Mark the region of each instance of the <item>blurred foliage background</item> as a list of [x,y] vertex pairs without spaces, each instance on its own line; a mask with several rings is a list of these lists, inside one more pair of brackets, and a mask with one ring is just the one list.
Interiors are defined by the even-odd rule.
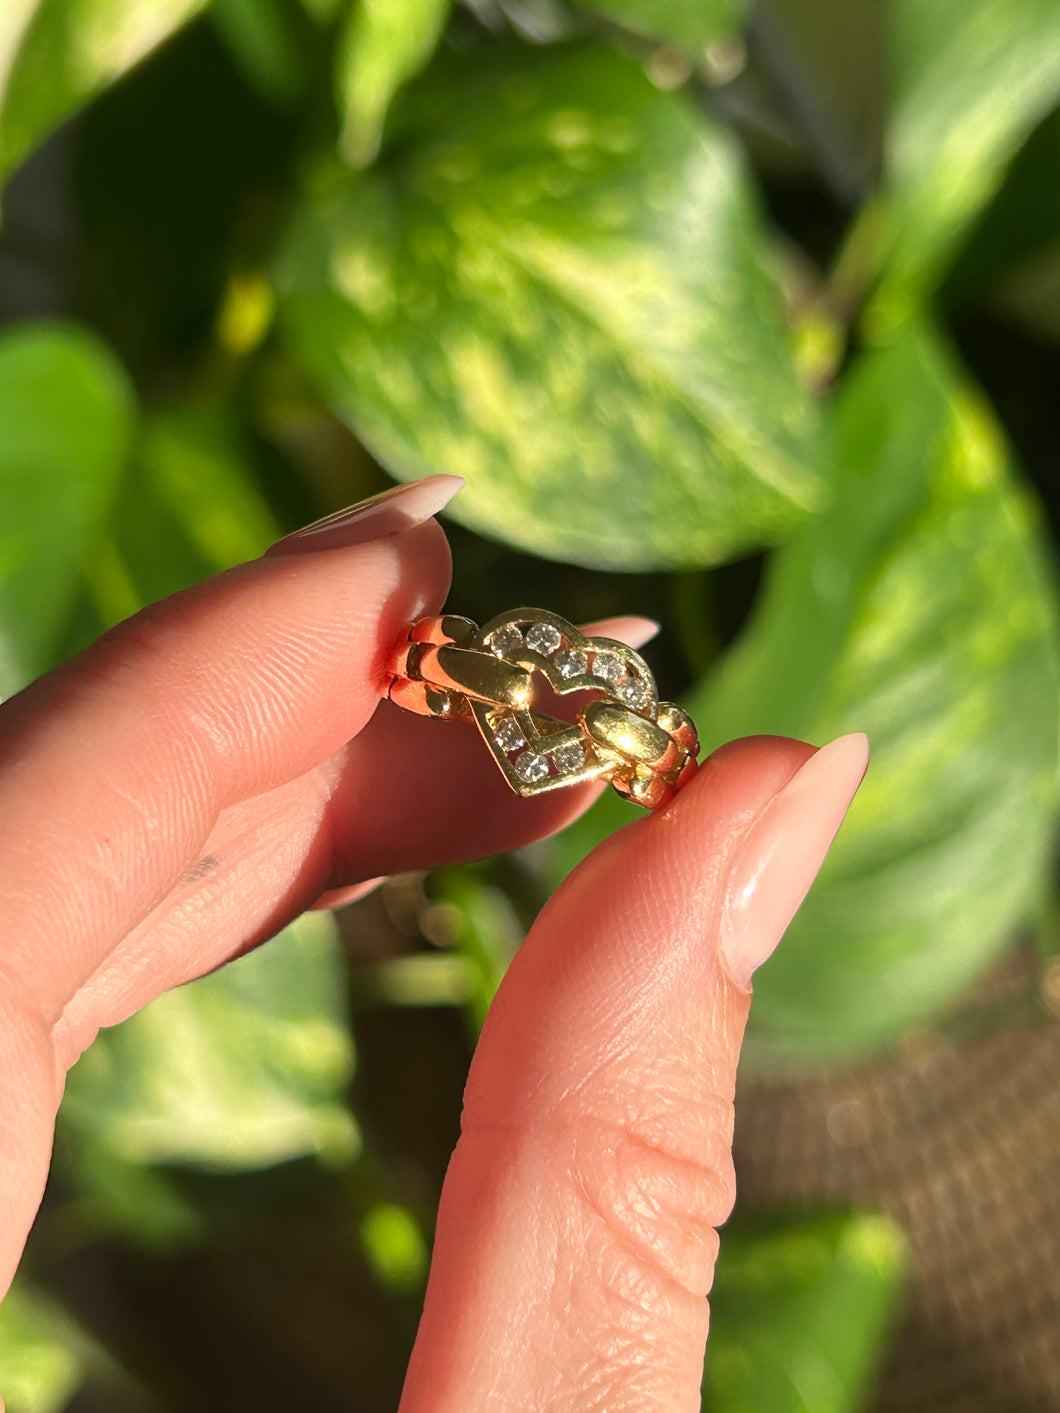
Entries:
[[[738,733],[871,734],[874,765],[815,889],[757,986],[736,1143],[742,1198],[723,1248],[703,1396],[711,1413],[851,1413],[858,1408],[1060,1409],[1055,1332],[1060,978],[1055,846],[1058,716],[1055,447],[1060,426],[1060,7],[1042,0],[292,0],[5,0],[0,22],[0,690],[9,694],[141,605],[262,550],[282,532],[403,478],[450,470],[469,479],[446,519],[456,559],[451,608],[480,619],[521,602],[576,619],[646,611],[665,625],[649,654],[665,694],[690,705],[708,748]],[[435,1207],[474,1036],[504,967],[550,888],[633,808],[607,798],[561,838],[508,857],[396,879],[339,916],[308,915],[259,952],[160,1001],[98,1041],[72,1073],[59,1127],[54,1177],[17,1286],[0,1310],[0,1382],[9,1412],[393,1408],[419,1311]]]

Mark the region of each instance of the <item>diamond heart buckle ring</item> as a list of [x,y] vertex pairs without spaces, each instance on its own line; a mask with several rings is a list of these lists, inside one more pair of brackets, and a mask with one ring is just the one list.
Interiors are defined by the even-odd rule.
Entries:
[[[663,807],[696,771],[699,742],[689,714],[674,704],[659,701],[652,673],[641,657],[625,644],[604,637],[588,637],[559,616],[541,609],[521,608],[498,615],[480,628],[468,618],[450,615],[428,616],[411,625],[392,651],[387,666],[391,678],[387,694],[397,705],[419,714],[474,722],[510,787],[523,797],[593,779],[608,779],[621,796],[652,811]],[[574,692],[599,693],[580,707],[572,724],[535,709],[535,700],[546,693],[545,683],[557,697]]]

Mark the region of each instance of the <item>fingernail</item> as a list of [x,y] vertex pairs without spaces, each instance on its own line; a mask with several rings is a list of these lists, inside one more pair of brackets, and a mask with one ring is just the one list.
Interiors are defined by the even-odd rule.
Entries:
[[661,626],[657,621],[638,615],[624,615],[598,621],[581,630],[588,636],[613,638],[634,649],[642,647],[659,633]]
[[272,546],[270,552],[296,552],[347,546],[402,532],[422,523],[442,509],[465,483],[463,478],[453,475],[437,475],[393,487],[377,495],[321,519],[288,535]]
[[840,737],[817,751],[767,804],[752,825],[740,846],[729,876],[721,918],[721,954],[730,973],[740,985],[747,986],[755,970],[772,954],[812,884],[864,776],[868,762],[868,739],[862,732]]

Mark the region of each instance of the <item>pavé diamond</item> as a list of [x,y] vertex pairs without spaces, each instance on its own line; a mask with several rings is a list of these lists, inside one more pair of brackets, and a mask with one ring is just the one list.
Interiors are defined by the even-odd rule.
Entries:
[[548,655],[556,651],[562,643],[562,635],[553,625],[545,623],[537,623],[531,627],[526,636],[527,646],[537,652]]
[[625,672],[624,664],[617,654],[607,651],[595,653],[592,672],[596,676],[613,685]]
[[635,711],[640,712],[646,709],[650,704],[650,693],[642,680],[633,676],[628,676],[618,682],[615,688],[616,693],[620,700]]
[[556,668],[560,675],[565,678],[571,678],[583,674],[587,671],[587,658],[585,653],[574,648],[557,653],[553,660]]
[[494,737],[498,744],[506,751],[514,751],[526,745],[526,740],[518,723],[514,717],[509,716],[501,719],[494,727]]
[[516,771],[525,781],[534,782],[542,779],[549,774],[549,764],[546,756],[529,750],[519,756],[515,762]]
[[556,747],[551,753],[553,760],[560,771],[564,773],[572,773],[582,768],[585,763],[585,752],[584,745],[579,741],[570,741]]
[[499,657],[507,656],[525,646],[521,630],[515,624],[508,624],[500,627],[491,634],[489,640],[489,645],[492,652]]

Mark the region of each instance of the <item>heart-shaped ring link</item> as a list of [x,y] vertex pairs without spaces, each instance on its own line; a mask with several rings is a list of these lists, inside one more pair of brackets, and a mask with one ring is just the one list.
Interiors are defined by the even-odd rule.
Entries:
[[[521,608],[499,615],[481,628],[469,619],[451,615],[430,616],[412,624],[389,656],[387,694],[397,705],[420,714],[474,722],[510,787],[524,797],[591,779],[606,778],[622,796],[653,811],[662,807],[696,770],[699,740],[690,716],[675,704],[659,701],[652,673],[640,655],[616,640],[583,635],[574,625],[544,609]],[[542,680],[558,695],[589,691],[598,694],[579,709],[574,725],[534,709],[536,683]]]

